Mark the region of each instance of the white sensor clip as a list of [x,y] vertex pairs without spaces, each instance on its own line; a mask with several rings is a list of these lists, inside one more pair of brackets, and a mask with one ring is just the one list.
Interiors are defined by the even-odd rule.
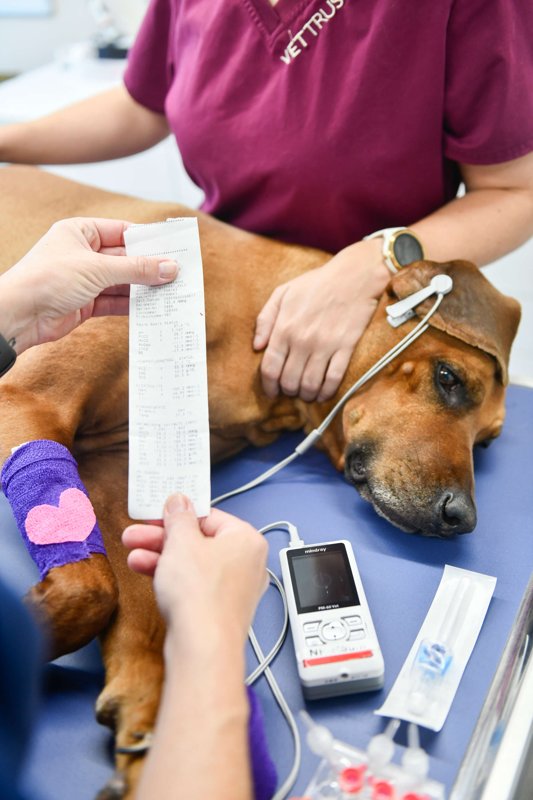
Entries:
[[391,326],[398,327],[415,315],[414,308],[433,294],[442,295],[448,294],[453,287],[453,279],[448,275],[440,274],[434,276],[426,287],[393,304],[386,307],[387,316],[387,320]]

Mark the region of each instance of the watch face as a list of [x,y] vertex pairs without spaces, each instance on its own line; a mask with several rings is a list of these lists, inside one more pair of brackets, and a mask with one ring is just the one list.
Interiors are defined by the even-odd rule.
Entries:
[[413,234],[406,232],[401,232],[395,239],[393,247],[394,257],[400,266],[405,266],[424,257],[423,251],[419,242]]

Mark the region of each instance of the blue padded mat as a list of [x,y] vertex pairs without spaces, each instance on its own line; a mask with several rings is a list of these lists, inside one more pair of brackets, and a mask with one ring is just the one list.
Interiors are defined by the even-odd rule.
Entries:
[[[422,743],[431,754],[431,776],[451,788],[533,568],[533,498],[530,455],[533,444],[533,389],[511,386],[507,398],[507,419],[501,437],[487,450],[477,449],[475,455],[478,522],[475,532],[449,542],[406,535],[378,517],[319,451],[309,452],[264,485],[220,505],[260,527],[285,518],[296,524],[306,543],[346,537],[353,544],[385,660],[385,689],[364,695],[311,702],[306,705],[315,720],[330,727],[335,737],[365,748],[371,736],[383,730],[386,721],[372,713],[382,703],[412,645],[441,578],[445,563],[497,576],[497,586],[485,622],[446,723],[440,734],[422,731]],[[37,800],[91,800],[112,773],[111,736],[94,721],[93,705],[104,679],[96,643],[45,669],[42,701],[25,776],[27,793]],[[289,454],[302,437],[298,434],[285,436],[269,448],[249,450],[213,470],[214,496],[244,483]],[[3,542],[0,575],[22,594],[37,576],[17,532],[6,501],[0,498],[0,522]],[[281,777],[286,775],[293,757],[290,734],[263,678],[256,685],[263,707],[271,751]],[[273,665],[274,673],[294,713],[304,707],[290,638]],[[270,588],[258,611],[255,627],[265,652],[277,637],[281,622],[281,602],[275,590]],[[318,762],[303,744],[303,763],[293,794],[302,793]],[[287,544],[287,535],[282,531],[269,534],[271,568],[279,575],[278,550]],[[403,727],[397,739],[405,741]]]

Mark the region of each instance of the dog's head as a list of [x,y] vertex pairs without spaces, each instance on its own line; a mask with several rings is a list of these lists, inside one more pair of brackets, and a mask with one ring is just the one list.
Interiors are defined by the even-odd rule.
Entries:
[[453,278],[453,288],[430,321],[430,328],[348,402],[343,412],[344,466],[346,476],[357,488],[362,497],[371,502],[377,512],[405,531],[443,537],[472,531],[476,523],[473,466],[473,445],[487,443],[500,434],[505,414],[504,400],[510,350],[520,320],[520,306],[516,301],[501,294],[474,265],[463,261],[447,263],[420,262],[398,273],[392,280],[356,353],[359,370],[368,368],[424,316],[434,302],[434,296],[417,307],[415,319],[393,330],[386,320],[385,307],[428,285],[434,275],[444,272]]

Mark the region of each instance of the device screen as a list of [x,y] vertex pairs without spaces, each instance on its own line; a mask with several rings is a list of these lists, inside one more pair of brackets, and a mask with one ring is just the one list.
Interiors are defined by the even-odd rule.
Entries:
[[359,605],[360,603],[345,547],[341,542],[292,552],[288,551],[289,566],[299,614]]

